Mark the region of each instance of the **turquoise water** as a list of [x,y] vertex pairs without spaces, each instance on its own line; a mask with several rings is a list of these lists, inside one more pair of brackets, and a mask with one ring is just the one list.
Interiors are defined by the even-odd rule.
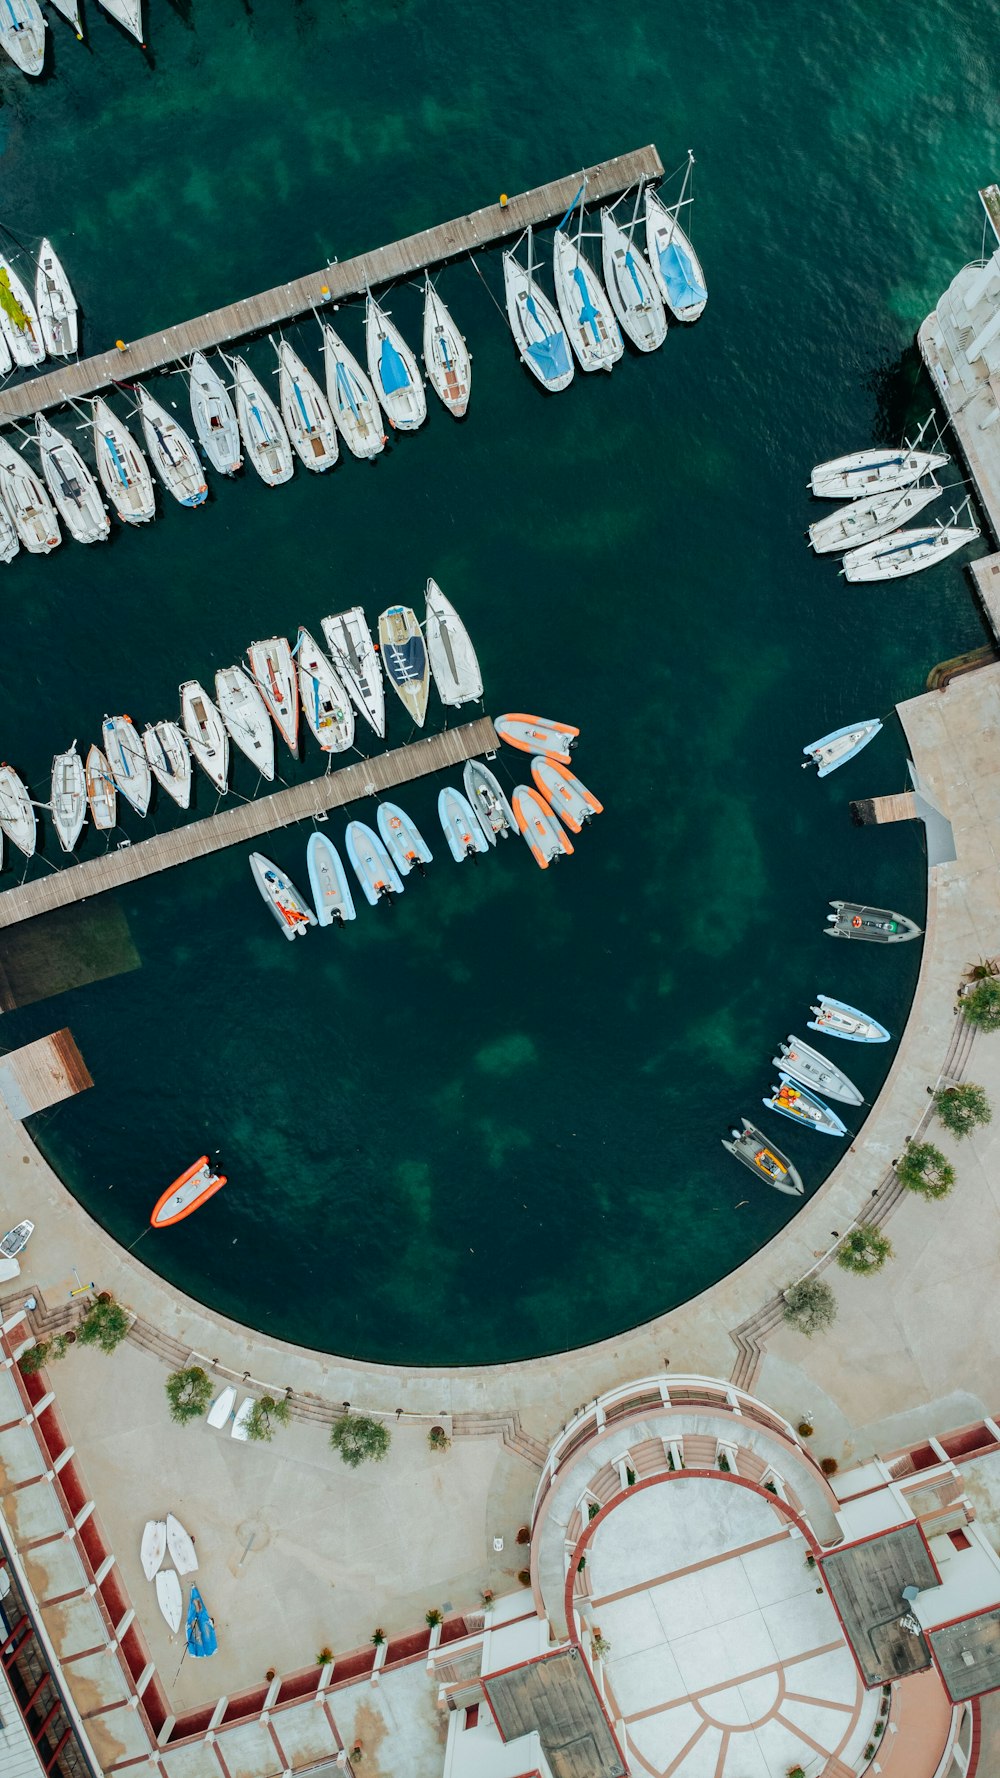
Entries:
[[[852,830],[847,800],[904,786],[905,748],[895,720],[860,760],[822,785],[797,765],[804,741],[920,691],[929,666],[983,640],[958,563],[883,592],[849,587],[805,549],[808,468],[818,458],[902,432],[932,401],[911,343],[916,326],[957,267],[981,249],[976,187],[992,176],[991,7],[969,4],[924,15],[904,4],[708,5],[667,16],[648,3],[619,16],[584,0],[569,15],[488,0],[479,6],[149,0],[148,60],[89,4],[89,48],[53,18],[55,73],[40,86],[0,73],[4,224],[25,243],[50,233],[79,290],[87,348],[97,350],[652,139],[670,169],[697,152],[693,231],[711,284],[703,323],[671,330],[663,351],[547,399],[522,372],[493,299],[502,293],[498,253],[446,268],[439,283],[475,352],[470,418],[458,426],[440,409],[373,467],[350,462],[272,493],[248,473],[195,514],[171,505],[151,529],[4,571],[3,751],[44,795],[51,754],[122,708],[141,723],[175,713],[177,682],[233,661],[249,640],[361,601],[371,616],[436,577],[464,615],[481,654],[488,710],[533,709],[581,726],[576,768],[607,806],[560,869],[541,874],[520,842],[460,870],[446,855],[430,781],[399,793],[437,855],[393,910],[361,908],[354,928],[284,944],[251,883],[244,848],[184,867],[121,896],[142,968],[7,1017],[7,1045],[69,1023],[96,1080],[93,1090],[38,1122],[37,1137],[82,1203],[128,1245],[165,1184],[204,1148],[218,1152],[231,1183],[196,1218],[136,1249],[143,1261],[222,1310],[297,1341],[390,1362],[461,1363],[549,1351],[608,1335],[684,1300],[744,1259],[789,1216],[718,1145],[728,1121],[758,1111],[778,1038],[802,1027],[817,990],[860,1004],[900,1031],[920,952],[822,943],[827,898],[853,896],[922,916],[925,866],[917,829]],[[841,1149],[759,1112],[815,1190]],[[837,1057],[874,1098],[892,1052],[841,1047]],[[306,831],[276,834],[265,849],[303,885]],[[419,342],[420,293],[403,287],[389,304],[411,342]],[[322,769],[313,747],[280,767],[289,782]],[[184,406],[180,383],[164,376],[152,390]],[[289,334],[315,363],[314,325]],[[339,322],[357,347],[362,318],[346,309]],[[390,713],[390,744],[409,735],[401,709]],[[259,371],[274,363],[263,340],[248,349]],[[250,795],[254,775],[238,761],[236,789]]]

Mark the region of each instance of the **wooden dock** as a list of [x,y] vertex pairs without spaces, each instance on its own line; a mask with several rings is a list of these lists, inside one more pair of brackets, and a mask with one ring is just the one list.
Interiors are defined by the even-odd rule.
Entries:
[[894,823],[918,818],[918,811],[913,791],[851,802],[850,809],[852,822],[858,826]]
[[127,344],[125,352],[113,349],[73,364],[62,364],[0,393],[0,422],[24,419],[74,398],[86,397],[112,385],[188,359],[195,350],[206,351],[300,318],[310,312],[419,273],[427,268],[520,234],[529,224],[538,227],[561,219],[586,178],[588,202],[598,202],[620,195],[640,181],[661,179],[664,169],[655,146],[650,145],[573,173],[474,212],[250,297]]
[[280,827],[325,817],[328,811],[367,797],[378,796],[408,782],[463,763],[469,758],[494,754],[500,745],[491,717],[485,717],[347,766],[336,766],[321,777],[255,799],[138,842],[127,843],[98,858],[56,869],[45,877],[0,893],[0,928],[7,928],[51,911],[131,883],[174,866],[262,836]]
[[91,1087],[93,1082],[70,1031],[65,1028],[47,1037],[32,1042],[0,1058],[0,1098],[14,1117],[21,1120]]

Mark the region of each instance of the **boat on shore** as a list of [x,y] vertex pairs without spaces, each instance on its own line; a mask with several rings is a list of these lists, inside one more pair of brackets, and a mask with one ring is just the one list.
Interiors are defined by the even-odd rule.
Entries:
[[804,1188],[800,1174],[791,1162],[776,1145],[769,1143],[762,1133],[747,1118],[741,1117],[742,1128],[731,1128],[728,1138],[721,1139],[723,1147],[767,1184],[788,1195],[803,1196]]
[[48,239],[43,239],[38,256],[35,283],[35,300],[44,346],[51,357],[72,357],[77,353],[79,341],[78,306],[70,282],[60,261]]
[[612,307],[624,332],[640,351],[647,353],[660,348],[666,338],[667,324],[664,303],[649,265],[642,251],[616,221],[610,209],[601,210],[601,231],[604,277]]
[[37,820],[34,807],[26,786],[17,772],[7,764],[0,764],[0,828],[11,843],[30,859],[35,853],[37,841]]
[[442,704],[451,707],[458,707],[467,702],[480,700],[483,695],[483,684],[477,656],[468,631],[454,607],[432,577],[427,581],[425,631],[427,652],[431,670]]
[[152,1583],[161,1566],[166,1552],[166,1521],[146,1521],[140,1541],[140,1560],[146,1579]]
[[471,759],[466,761],[463,770],[463,785],[466,796],[489,845],[495,846],[499,838],[506,839],[518,830],[512,808],[497,778],[481,760]]
[[557,228],[553,238],[553,275],[558,308],[571,346],[582,371],[611,370],[625,352],[622,336],[601,281],[581,250],[580,240]]
[[335,668],[357,709],[379,736],[384,736],[386,725],[384,690],[384,680],[375,645],[369,632],[363,608],[358,606],[341,613],[322,619],[322,629]]
[[558,393],[568,387],[574,377],[574,362],[565,330],[553,306],[533,275],[533,233],[530,226],[527,231],[528,264],[526,270],[517,259],[513,250],[504,251],[503,260],[506,312],[514,340],[522,363],[550,393]]
[[880,719],[870,719],[835,730],[803,748],[808,762],[818,766],[818,777],[823,778],[858,755],[881,730],[883,725]]
[[[967,498],[962,507],[953,510],[948,524],[939,521],[932,525],[895,531],[877,541],[849,551],[844,558],[842,572],[850,583],[865,583],[898,579],[934,566],[978,539],[981,530],[972,518],[971,503]],[[964,509],[971,523],[960,525],[956,522]]]
[[348,857],[364,893],[370,904],[374,907],[383,898],[391,902],[392,894],[402,894],[404,885],[380,837],[364,823],[354,820],[347,827],[345,841]]
[[427,413],[425,393],[416,358],[388,314],[368,292],[366,314],[366,341],[369,373],[381,408],[395,430],[414,431],[424,423]]
[[53,824],[63,852],[72,853],[85,823],[87,808],[87,787],[84,767],[75,742],[71,748],[53,758],[51,789],[51,809]]
[[0,1257],[6,1260],[14,1259],[24,1250],[34,1230],[35,1225],[32,1221],[26,1220],[19,1223],[5,1233],[0,1242]]
[[198,1588],[194,1585],[191,1590],[185,1628],[186,1651],[194,1658],[209,1658],[217,1652],[218,1644],[216,1629]]
[[298,756],[299,699],[298,679],[288,638],[277,636],[250,644],[247,650],[247,656],[254,682],[275,725],[293,755]]
[[885,1027],[861,1011],[838,1000],[822,995],[817,995],[817,1004],[810,1007],[814,1017],[808,1023],[808,1028],[827,1035],[849,1041],[865,1043],[882,1043],[890,1040],[890,1033]]
[[79,453],[67,438],[51,426],[43,413],[36,414],[36,430],[44,477],[56,508],[70,533],[80,543],[91,543],[107,540],[110,530],[110,521],[94,479]]
[[287,341],[281,340],[277,348],[279,368],[279,397],[282,416],[293,447],[306,468],[315,472],[324,472],[336,464],[339,453],[338,434],[330,404],[315,378]]
[[356,911],[341,858],[335,846],[324,834],[315,831],[310,837],[307,848],[307,866],[310,886],[318,924],[322,927],[329,927],[336,919],[343,923],[356,919]]
[[269,712],[254,681],[239,665],[217,670],[215,677],[216,699],[221,716],[232,741],[268,782],[273,780],[275,771],[274,730]]
[[42,73],[44,63],[46,22],[36,0],[5,0],[0,9],[0,45],[19,69],[29,76],[36,77]]
[[327,657],[319,648],[309,632],[300,627],[294,651],[298,667],[300,702],[308,727],[321,748],[328,753],[344,751],[353,744],[355,731],[354,709],[346,692]]
[[99,478],[106,494],[122,522],[130,524],[147,523],[156,517],[153,482],[145,456],[127,428],[103,399],[97,396],[92,405],[94,449]]
[[151,779],[148,759],[132,720],[127,714],[116,716],[104,716],[102,734],[105,755],[117,789],[140,816],[145,816],[148,810],[151,792]]
[[379,636],[383,665],[387,678],[416,725],[423,728],[429,695],[429,668],[426,645],[414,612],[411,608],[397,605],[382,612],[379,619]]
[[912,444],[906,441],[897,450],[890,447],[873,447],[814,465],[809,483],[810,491],[818,498],[853,499],[903,488],[945,466],[949,459],[944,453],[919,449],[933,417],[932,413],[920,428]]
[[[8,258],[0,252],[0,289],[3,293],[3,299],[0,303],[0,326],[13,362],[18,368],[31,369],[36,367],[45,359],[46,353],[42,330],[34,304],[27,288]],[[10,4],[24,5],[26,0],[4,0],[0,12],[0,20]]]
[[173,1513],[168,1511],[166,1522],[166,1536],[167,1548],[178,1575],[197,1572],[199,1565],[193,1539]]
[[107,832],[115,827],[117,816],[117,790],[107,759],[99,747],[92,745],[87,754],[85,769],[88,802],[93,823],[97,830]]
[[427,272],[425,276],[423,330],[423,358],[429,381],[448,411],[457,419],[464,417],[468,406],[471,388],[471,357],[464,337],[458,329],[449,311],[437,293]]
[[156,1229],[174,1225],[190,1216],[227,1183],[226,1176],[214,1172],[207,1155],[202,1155],[168,1186],[157,1201],[150,1217],[150,1225]]
[[219,792],[224,794],[228,787],[229,765],[229,737],[219,709],[198,680],[191,680],[182,684],[179,689],[182,726],[193,757]]
[[549,805],[531,787],[521,785],[514,790],[512,801],[513,811],[520,831],[540,868],[546,869],[551,862],[565,854],[573,854],[573,845]]
[[[182,1613],[182,1594],[179,1577],[173,1569],[162,1569],[155,1575],[155,1586],[158,1605],[171,1633],[175,1635],[179,1631]],[[108,0],[101,0],[106,4]]]
[[438,803],[439,819],[453,857],[458,863],[477,853],[486,853],[489,849],[488,841],[469,803],[462,793],[450,786],[446,786],[439,792]]
[[154,725],[147,725],[143,735],[143,748],[153,774],[159,784],[183,810],[189,808],[192,785],[192,768],[190,752],[181,728],[173,721],[162,721]]
[[218,473],[234,477],[242,467],[243,459],[239,424],[233,403],[225,383],[202,352],[194,352],[189,367],[189,390],[193,420],[198,440],[210,464]]
[[569,765],[572,749],[579,735],[580,729],[544,718],[524,713],[507,713],[495,719],[494,725],[497,735],[510,746],[533,755],[540,754]]
[[646,242],[649,264],[661,294],[671,314],[678,322],[691,323],[699,318],[707,303],[707,284],[702,266],[688,235],[678,221],[679,210],[691,201],[685,195],[694,163],[694,155],[689,150],[689,159],[677,205],[668,207],[650,185],[645,192]]
[[250,853],[249,861],[253,877],[264,900],[270,908],[285,937],[290,940],[308,932],[309,927],[318,924],[316,917],[309,905],[288,878],[284,876],[272,862],[261,853]]
[[279,486],[292,478],[294,468],[292,448],[279,413],[260,381],[242,358],[237,357],[229,364],[234,376],[235,403],[240,432],[248,460],[267,486]]
[[147,449],[154,467],[164,487],[182,506],[193,508],[203,505],[207,498],[208,490],[202,465],[193,441],[175,419],[140,384],[138,388],[138,403]]
[[48,554],[61,543],[61,534],[55,509],[45,487],[30,464],[0,435],[0,497],[11,517],[20,542],[30,554]]
[[232,1416],[237,1396],[236,1386],[230,1385],[223,1389],[213,1403],[206,1417],[208,1426],[214,1429],[220,1429],[225,1426]]
[[942,490],[933,477],[929,485],[913,485],[855,500],[814,522],[807,528],[810,544],[816,554],[839,553],[874,541],[888,534],[905,521],[914,518],[939,496]]
[[907,917],[890,910],[876,908],[845,901],[831,900],[829,905],[834,911],[827,915],[827,924],[824,929],[828,936],[882,943],[896,943],[914,939],[921,935],[922,929]]
[[433,856],[429,847],[413,821],[400,806],[392,802],[380,802],[377,811],[378,831],[401,876],[407,876],[414,867],[424,875],[424,867],[432,861]]
[[323,323],[325,378],[328,398],[337,425],[347,447],[356,458],[370,460],[383,451],[387,441],[383,428],[383,418],[373,386],[355,357],[329,324]]
[[854,1105],[864,1104],[864,1096],[846,1074],[809,1045],[791,1034],[779,1047],[779,1054],[772,1058],[772,1065],[790,1076],[799,1083],[816,1090],[827,1098]]
[[780,1085],[771,1089],[771,1096],[762,1100],[765,1106],[816,1132],[838,1137],[847,1136],[846,1127],[837,1114],[818,1097],[796,1082],[786,1072],[779,1072]]
[[603,805],[586,786],[558,761],[536,756],[531,763],[532,776],[538,789],[560,819],[573,833],[580,833],[584,825],[592,819],[594,814],[603,812]]

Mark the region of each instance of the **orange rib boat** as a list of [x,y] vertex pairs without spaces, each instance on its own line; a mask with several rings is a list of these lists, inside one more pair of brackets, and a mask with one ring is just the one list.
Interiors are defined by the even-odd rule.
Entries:
[[153,1228],[166,1228],[188,1217],[226,1184],[226,1176],[213,1173],[207,1154],[203,1155],[170,1185],[155,1205],[149,1222]]
[[522,751],[569,763],[572,749],[580,732],[578,728],[526,713],[507,713],[496,718],[494,724],[497,735],[509,745]]

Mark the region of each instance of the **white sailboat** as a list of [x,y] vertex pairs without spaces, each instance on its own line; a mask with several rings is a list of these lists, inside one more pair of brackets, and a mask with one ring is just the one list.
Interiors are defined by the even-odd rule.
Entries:
[[646,189],[645,196],[647,253],[652,272],[665,303],[676,320],[689,323],[698,319],[707,304],[707,286],[702,266],[688,236],[680,225],[678,212],[691,201],[686,193],[694,163],[694,154],[690,151],[680,195],[675,206],[667,207],[650,185]]
[[248,459],[266,485],[276,486],[287,482],[293,476],[293,459],[291,446],[280,415],[261,383],[243,359],[237,358],[230,363],[234,374],[234,390],[240,430]]
[[267,781],[273,781],[275,771],[274,732],[269,712],[254,682],[240,666],[235,665],[217,671],[215,677],[217,704],[232,741]]
[[219,710],[198,681],[192,680],[181,685],[180,692],[182,725],[194,758],[219,791],[225,793],[228,783],[229,755],[229,738]]
[[809,487],[814,497],[850,500],[903,488],[947,465],[948,456],[938,451],[919,449],[933,418],[932,412],[921,426],[913,442],[905,440],[901,447],[873,447],[819,463],[812,469]]
[[552,305],[533,276],[533,234],[530,226],[527,231],[528,265],[526,270],[515,257],[513,249],[505,252],[503,258],[506,308],[509,323],[521,360],[544,387],[554,393],[564,390],[573,379],[574,365],[565,331]]
[[138,401],[147,448],[153,464],[166,490],[184,507],[198,507],[206,501],[208,490],[204,472],[193,441],[176,420],[139,384]]
[[[969,499],[951,513],[948,525],[940,521],[927,527],[899,530],[881,539],[845,554],[842,572],[849,582],[868,582],[892,580],[911,575],[933,566],[975,541],[980,535],[980,529],[972,518],[971,503]],[[956,523],[964,510],[970,521],[965,527]]]
[[29,553],[38,554],[48,553],[60,544],[61,536],[58,519],[48,494],[33,467],[0,436],[0,496],[9,512],[21,543]]
[[117,814],[117,793],[107,760],[101,749],[93,744],[88,752],[85,767],[88,802],[95,829],[106,832],[115,827]]
[[197,1571],[199,1564],[193,1540],[183,1525],[174,1514],[168,1512],[166,1523],[166,1541],[168,1551],[178,1574],[183,1575]]
[[51,810],[53,822],[63,852],[72,853],[86,820],[87,800],[86,773],[75,742],[71,748],[55,757],[53,761],[51,787]]
[[44,344],[47,351],[52,357],[71,357],[77,353],[79,341],[78,306],[70,282],[60,261],[48,239],[43,239],[38,258],[35,283],[36,306]]
[[104,490],[122,521],[131,524],[150,522],[155,516],[155,495],[149,467],[140,448],[125,425],[121,422],[102,398],[97,397],[92,404],[94,444],[98,473]]
[[839,553],[877,540],[916,516],[940,496],[942,489],[933,477],[928,485],[914,485],[852,501],[810,525],[808,533],[811,546],[817,554]]
[[553,274],[558,306],[569,340],[581,369],[586,372],[598,370],[610,371],[623,354],[624,346],[620,330],[600,280],[582,251],[581,242],[583,211],[581,203],[580,218],[581,227],[575,240],[561,229],[554,231]]
[[432,577],[426,586],[426,616],[424,630],[432,675],[443,705],[456,707],[483,698],[483,684],[477,656],[468,632],[451,603]]
[[375,646],[367,625],[363,608],[358,606],[347,611],[321,619],[323,631],[335,667],[357,709],[366,719],[377,735],[384,736],[386,727],[384,689],[384,680]]
[[299,693],[298,680],[290,646],[286,637],[274,637],[248,645],[247,656],[254,681],[277,729],[294,755],[298,752]]
[[366,341],[369,373],[381,407],[392,426],[399,431],[416,430],[426,419],[426,398],[416,358],[387,312],[378,303],[368,291],[366,316]]
[[48,0],[57,12],[67,20],[75,29],[78,37],[82,39],[83,31],[82,15],[80,9],[79,0]]
[[296,453],[308,469],[321,472],[333,467],[337,461],[339,449],[337,431],[330,404],[316,380],[298,355],[286,341],[282,340],[277,348],[279,367],[279,398],[285,426]]
[[105,754],[115,786],[141,817],[147,813],[151,792],[151,779],[148,759],[132,720],[127,714],[116,716],[105,716],[102,727]]
[[72,536],[82,544],[106,540],[110,530],[110,520],[94,479],[79,453],[65,436],[53,427],[40,411],[36,416],[36,429],[44,476],[56,507]]
[[8,563],[13,560],[19,551],[20,545],[17,531],[5,505],[0,499],[0,563]]
[[233,477],[242,466],[243,459],[237,415],[229,393],[219,374],[201,352],[194,352],[189,369],[189,387],[193,420],[198,440],[210,464],[221,474]]
[[354,710],[348,695],[327,658],[321,651],[308,631],[300,627],[295,649],[298,666],[300,701],[309,728],[323,750],[329,752],[343,751],[353,744],[355,728]]
[[44,64],[46,23],[36,0],[2,0],[0,7],[0,45],[23,72],[31,76],[40,76]]
[[151,769],[159,784],[183,810],[190,806],[192,780],[191,756],[183,733],[178,725],[170,720],[146,726],[143,735],[143,747]]
[[97,0],[105,11],[144,46],[142,23],[142,0]]
[[602,249],[604,276],[612,306],[624,331],[640,351],[649,352],[658,349],[666,339],[667,325],[664,304],[645,256],[628,234],[618,224],[608,208],[601,211]]
[[0,828],[10,841],[30,860],[35,851],[37,839],[37,818],[28,790],[17,772],[8,764],[0,764]]
[[423,359],[430,383],[450,413],[458,420],[467,412],[471,389],[471,354],[449,311],[433,286],[429,273],[425,273],[425,292],[423,326]]
[[372,384],[354,356],[331,327],[324,323],[323,328],[325,374],[327,393],[336,423],[348,449],[358,459],[371,459],[383,450],[386,442],[383,427],[383,419]]
[[[37,312],[27,288],[8,259],[0,252],[0,326],[14,364],[20,367],[30,369],[38,366],[46,356],[45,345]],[[2,0],[0,7],[0,18],[7,1]]]
[[[180,1581],[176,1572],[172,1569],[161,1569],[155,1576],[155,1590],[158,1604],[172,1634],[176,1635],[180,1629],[183,1601]],[[101,4],[110,8],[114,0],[101,0]]]

